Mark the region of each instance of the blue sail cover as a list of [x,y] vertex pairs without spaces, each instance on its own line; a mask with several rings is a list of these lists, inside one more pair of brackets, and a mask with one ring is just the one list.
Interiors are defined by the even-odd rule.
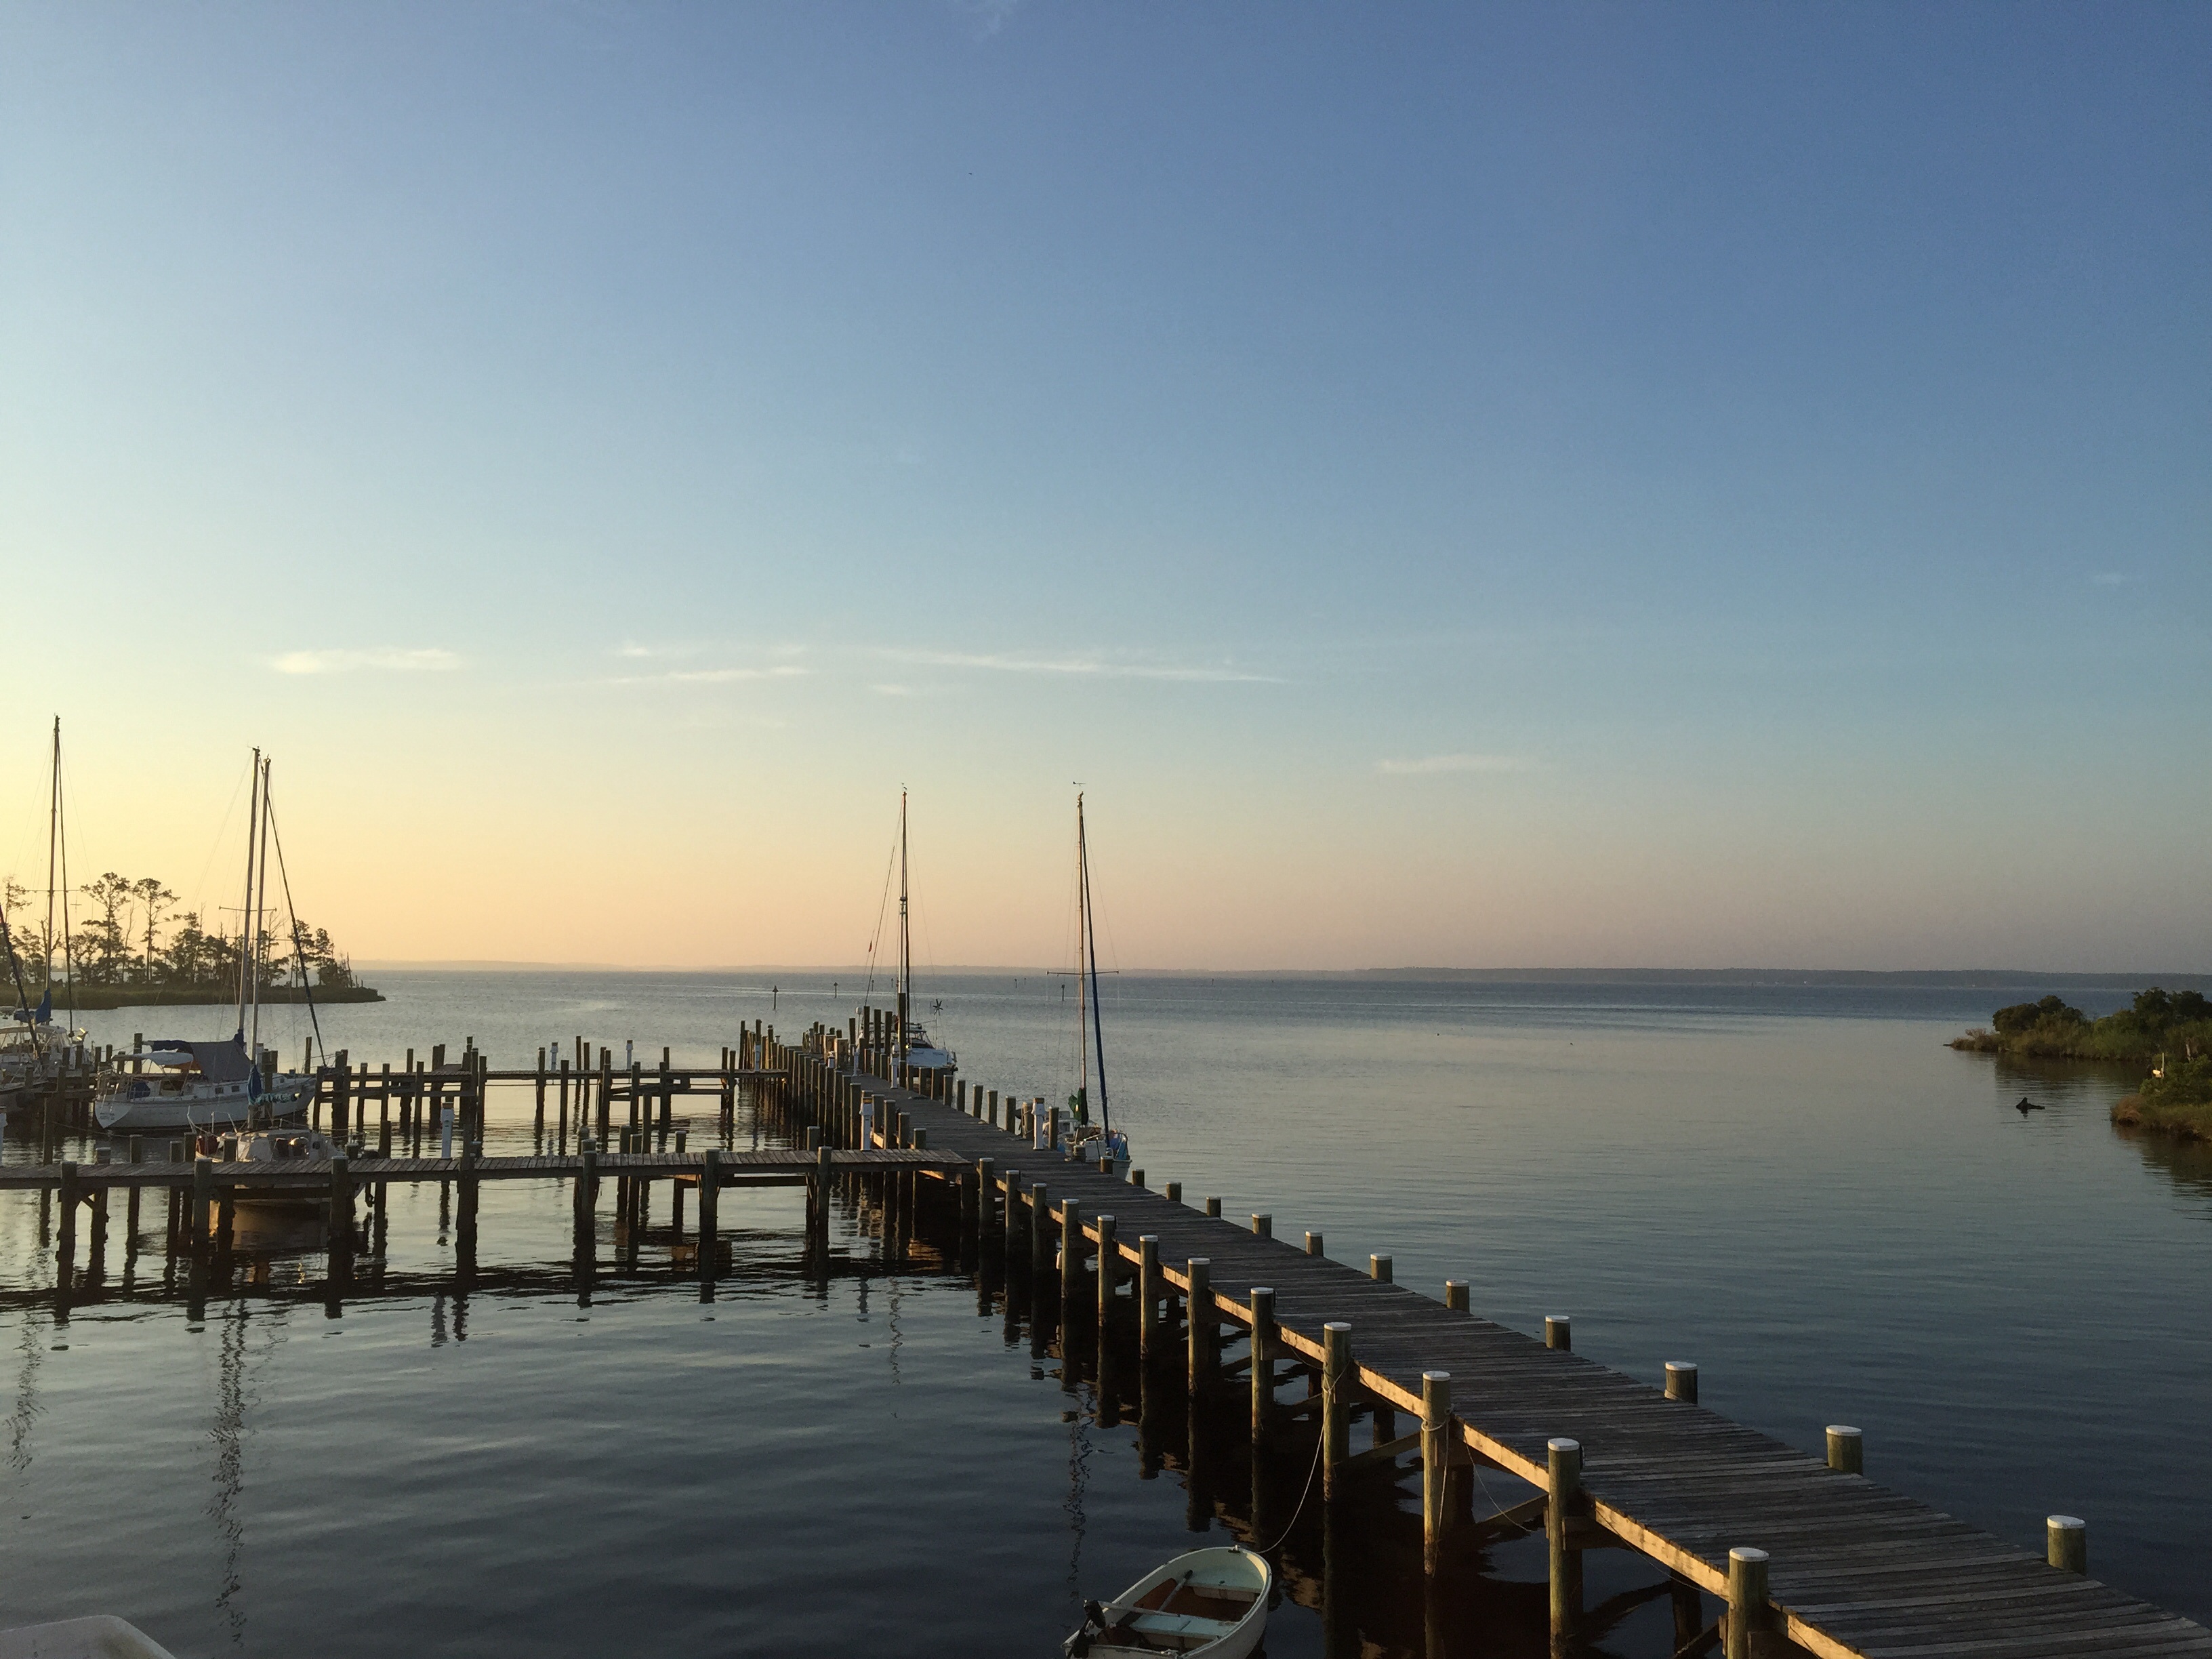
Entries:
[[153,1049],[190,1053],[202,1074],[217,1084],[246,1081],[254,1071],[241,1037],[220,1040],[161,1040],[149,1045]]

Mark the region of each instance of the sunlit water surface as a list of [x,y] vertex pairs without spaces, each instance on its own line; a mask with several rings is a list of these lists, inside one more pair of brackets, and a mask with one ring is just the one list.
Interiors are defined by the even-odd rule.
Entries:
[[[116,1611],[184,1655],[586,1652],[777,1655],[1054,1652],[1083,1595],[1109,1594],[1206,1528],[1218,1541],[1249,1521],[1252,1483],[1237,1455],[1191,1492],[1180,1405],[1162,1469],[1148,1474],[1136,1430],[1006,1316],[1004,1294],[924,1241],[892,1271],[854,1214],[838,1216],[826,1278],[801,1272],[799,1192],[733,1192],[722,1206],[730,1269],[711,1304],[662,1247],[580,1297],[570,1279],[568,1197],[548,1182],[486,1187],[477,1289],[459,1296],[436,1187],[395,1189],[381,1292],[325,1305],[319,1254],[281,1257],[192,1322],[164,1281],[157,1203],[134,1263],[112,1238],[97,1291],[55,1320],[51,1224],[35,1198],[0,1198],[0,1362],[11,1369],[0,1623]],[[1340,1261],[1390,1252],[1401,1283],[1471,1279],[1476,1311],[1523,1330],[1571,1313],[1578,1351],[1654,1382],[1669,1358],[1698,1362],[1705,1403],[1816,1452],[1831,1421],[1865,1430],[1869,1474],[2033,1548],[2051,1510],[2088,1517],[2095,1575],[2201,1620],[2209,1618],[2212,1156],[2108,1124],[2125,1074],[2092,1068],[2024,1073],[1942,1045],[2016,992],[1568,988],[1125,977],[1107,991],[1110,1102],[1152,1181],[1272,1214],[1279,1237],[1317,1229]],[[574,1038],[707,1065],[744,1022],[844,1021],[856,987],[803,976],[389,973],[390,1002],[325,1012],[327,1041],[375,1062],[471,1036],[502,1066]],[[1271,1655],[1420,1651],[1427,1618],[1448,1652],[1541,1651],[1540,1544],[1492,1550],[1486,1579],[1425,1610],[1390,1528],[1363,1521],[1327,1541],[1310,1511],[1283,1554],[1295,1594],[1270,1622]],[[1073,1017],[1057,980],[952,978],[925,991],[924,1015],[982,1085],[1057,1097],[1073,1083]],[[96,1041],[216,1033],[221,1011],[130,1010],[88,1018]],[[1665,1654],[1672,1631],[1663,1595],[1603,1632],[1607,1652]],[[499,1094],[489,1152],[530,1146],[531,1091]],[[1654,1582],[1645,1565],[1612,1552],[1591,1559],[1593,1601]],[[1261,1483],[1286,1521],[1307,1471],[1296,1448]],[[1326,1636],[1318,1587],[1332,1549],[1342,1597]],[[306,1018],[283,1009],[264,1030],[298,1053]],[[697,1145],[715,1131],[704,1098],[682,1104]],[[734,1144],[776,1134],[740,1106]]]

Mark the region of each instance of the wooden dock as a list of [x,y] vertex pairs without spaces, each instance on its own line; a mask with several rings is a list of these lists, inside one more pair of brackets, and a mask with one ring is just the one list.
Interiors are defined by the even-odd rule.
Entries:
[[[1088,1251],[1095,1267],[1083,1274],[1063,1255],[1058,1272],[1073,1310],[1091,1296],[1103,1325],[1127,1301],[1143,1346],[1158,1347],[1167,1328],[1153,1297],[1180,1297],[1187,1310],[1183,1342],[1193,1389],[1220,1387],[1215,1321],[1246,1336],[1255,1438],[1272,1413],[1279,1361],[1322,1371],[1324,1461],[1331,1478],[1364,1458],[1421,1454],[1425,1546],[1432,1571],[1446,1561],[1455,1512],[1449,1468],[1462,1459],[1512,1474],[1543,1494],[1515,1519],[1547,1533],[1553,1637],[1570,1640],[1580,1613],[1583,1550],[1613,1547],[1640,1552],[1685,1587],[1722,1598],[1723,1617],[1697,1631],[1677,1613],[1684,1654],[1723,1644],[1729,1658],[1792,1648],[1834,1659],[2032,1659],[2212,1656],[2212,1632],[2087,1577],[2082,1530],[2055,1516],[2045,1556],[2037,1556],[1864,1477],[1856,1431],[1832,1431],[1826,1462],[1696,1405],[1693,1370],[1662,1391],[1574,1354],[1564,1325],[1538,1340],[1467,1312],[1464,1285],[1446,1285],[1443,1302],[1393,1282],[1387,1258],[1358,1268],[1273,1236],[1270,1218],[1211,1216],[1166,1194],[1028,1144],[1033,1137],[1000,1127],[998,1094],[933,1075],[893,1084],[882,1051],[819,1036],[784,1055],[791,1090],[836,1139],[864,1095],[876,1097],[877,1121],[924,1129],[932,1149],[958,1153],[978,1174],[973,1211],[979,1232],[1001,1223]],[[1420,1431],[1368,1453],[1352,1453],[1344,1425],[1355,1396],[1412,1414]],[[1028,1129],[1033,1111],[1007,1100],[1006,1119]]]
[[[2084,1530],[2054,1516],[2045,1556],[2033,1554],[1865,1478],[1856,1431],[1832,1429],[1825,1461],[1698,1406],[1694,1367],[1672,1367],[1663,1390],[1577,1356],[1564,1320],[1539,1340],[1473,1316],[1464,1284],[1446,1283],[1442,1301],[1395,1282],[1388,1257],[1351,1265],[1328,1260],[1318,1236],[1278,1239],[1267,1216],[1229,1218],[1146,1185],[1036,1144],[1039,1106],[936,1073],[890,1080],[897,1062],[859,1021],[842,1034],[817,1028],[793,1047],[756,1029],[714,1069],[600,1066],[557,1093],[551,1156],[377,1157],[272,1164],[161,1162],[0,1166],[0,1189],[56,1188],[64,1196],[64,1263],[78,1199],[103,1208],[109,1189],[172,1192],[172,1240],[190,1239],[198,1286],[215,1194],[327,1194],[335,1286],[354,1240],[353,1193],[416,1182],[456,1183],[465,1272],[474,1271],[474,1188],[483,1181],[557,1179],[574,1191],[579,1279],[595,1270],[589,1239],[595,1195],[611,1182],[634,1249],[655,1182],[696,1194],[702,1296],[716,1273],[712,1193],[742,1184],[806,1185],[809,1241],[824,1227],[832,1187],[871,1183],[888,1212],[908,1221],[928,1188],[969,1250],[1056,1309],[1063,1342],[1134,1343],[1146,1376],[1179,1371],[1194,1402],[1246,1403],[1255,1453],[1296,1419],[1318,1419],[1322,1489],[1330,1507],[1403,1458],[1419,1466],[1425,1569],[1448,1575],[1473,1540],[1539,1530],[1546,1535],[1553,1642],[1571,1643],[1583,1617],[1583,1554],[1592,1547],[1635,1551],[1667,1575],[1674,1606],[1678,1658],[1798,1652],[1868,1659],[2212,1659],[2212,1632],[2088,1577]],[[623,1147],[684,1146],[668,1115],[679,1075],[719,1091],[724,1114],[741,1085],[779,1117],[798,1148],[761,1152],[605,1150],[611,1101],[624,1102]],[[431,1077],[444,1077],[480,1126],[485,1084],[536,1084],[544,1141],[548,1070],[494,1072],[474,1054],[463,1067],[335,1077],[316,1109],[393,1101],[419,1141]],[[1517,1477],[1538,1496],[1494,1515],[1474,1514],[1468,1483],[1486,1468]],[[1349,1424],[1364,1409],[1378,1443],[1354,1451]],[[1278,1390],[1303,1375],[1310,1398],[1282,1404]]]

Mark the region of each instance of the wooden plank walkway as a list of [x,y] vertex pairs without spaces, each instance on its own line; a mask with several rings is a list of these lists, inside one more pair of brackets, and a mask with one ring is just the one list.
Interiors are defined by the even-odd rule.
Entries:
[[1222,1317],[1249,1324],[1252,1287],[1271,1286],[1282,1346],[1318,1364],[1324,1321],[1349,1321],[1359,1382],[1375,1398],[1419,1413],[1423,1370],[1449,1371],[1453,1409],[1475,1455],[1544,1489],[1549,1487],[1547,1442],[1554,1436],[1578,1440],[1595,1521],[1608,1533],[1706,1590],[1726,1595],[1729,1550],[1745,1545],[1770,1552],[1770,1593],[1783,1633],[1806,1650],[1837,1659],[2055,1659],[2090,1653],[2112,1659],[2212,1659],[2212,1632],[2082,1576],[2051,1568],[2040,1557],[1773,1438],[1587,1359],[1360,1272],[1048,1152],[945,1104],[867,1077],[860,1084],[927,1129],[931,1152],[994,1161],[998,1179],[1018,1170],[1024,1188],[1046,1182],[1055,1217],[1073,1201],[1091,1241],[1099,1213],[1115,1216],[1117,1255],[1133,1265],[1141,1236],[1154,1235],[1165,1278],[1187,1291],[1188,1259],[1206,1258]]

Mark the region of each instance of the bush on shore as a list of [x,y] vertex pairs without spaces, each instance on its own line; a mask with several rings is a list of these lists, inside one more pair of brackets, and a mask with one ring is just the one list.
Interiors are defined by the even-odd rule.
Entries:
[[2131,1006],[2094,1021],[2056,995],[1996,1010],[1990,1029],[1977,1028],[1951,1044],[1955,1048],[2027,1057],[2150,1061],[2165,1054],[2184,1066],[2212,1052],[2212,1006],[2202,993],[2191,990],[2170,993],[2154,986],[2135,995]]
[[2175,1062],[2169,1060],[2161,1074],[2146,1079],[2141,1090],[2115,1103],[2112,1115],[2113,1122],[2161,1130],[2212,1141],[2212,1056]]

